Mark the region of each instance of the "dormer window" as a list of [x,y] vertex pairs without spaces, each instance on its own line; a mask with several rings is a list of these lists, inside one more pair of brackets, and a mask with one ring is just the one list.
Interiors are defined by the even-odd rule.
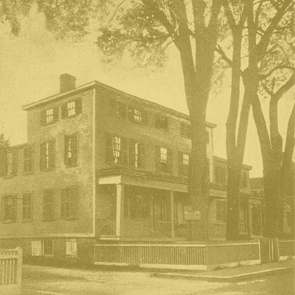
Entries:
[[66,103],[62,106],[62,118],[72,117],[78,115],[82,112],[82,103],[81,99],[77,99],[70,101]]

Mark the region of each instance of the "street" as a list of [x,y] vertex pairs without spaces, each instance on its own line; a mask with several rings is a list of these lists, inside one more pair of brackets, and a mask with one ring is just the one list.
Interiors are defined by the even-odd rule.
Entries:
[[244,282],[232,283],[216,283],[200,281],[177,279],[170,279],[151,277],[151,273],[147,272],[132,272],[97,270],[88,270],[66,269],[24,265],[22,295],[39,295],[43,294],[52,295],[76,295],[80,294],[87,295],[156,295],[194,295],[216,294],[229,295],[249,294],[256,295],[260,294],[273,295],[290,295],[294,294],[294,274],[292,271],[274,276],[267,276],[254,280]]

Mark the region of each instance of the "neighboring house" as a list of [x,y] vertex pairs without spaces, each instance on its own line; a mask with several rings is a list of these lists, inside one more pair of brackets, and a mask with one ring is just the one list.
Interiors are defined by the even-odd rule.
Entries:
[[[261,229],[263,234],[265,227],[265,203],[264,188],[263,177],[257,178],[250,178],[251,188],[251,197],[252,203],[255,199],[255,206],[253,203],[250,208],[252,215],[252,221],[250,227],[252,227],[252,232],[255,233],[256,231],[253,226],[258,228],[258,221],[261,225]],[[284,202],[283,225],[283,237],[288,238],[294,237],[294,216],[295,194],[295,185],[294,162],[292,171],[289,176],[287,187],[286,195],[284,197]],[[255,216],[260,216],[259,219]],[[260,213],[255,214],[259,211]]]
[[[185,240],[188,236],[187,219],[191,218],[188,213],[187,179],[190,149],[190,125],[188,116],[155,103],[136,97],[95,81],[76,88],[75,77],[63,73],[60,78],[60,93],[22,107],[28,114],[28,143],[9,148],[1,153],[0,174],[1,199],[0,210],[0,247],[23,246],[25,259],[32,256],[44,256],[62,260],[66,257],[91,262],[94,254],[93,247],[95,243],[128,241],[160,241]],[[208,173],[210,181],[210,210],[209,214],[211,239],[225,239],[226,217],[226,187],[227,177],[226,160],[213,156],[213,134],[214,124],[207,123],[207,145]],[[241,188],[241,220],[240,229],[243,236],[251,237],[249,210],[250,194],[249,171],[251,167],[243,165]],[[259,234],[255,227],[255,234]]]

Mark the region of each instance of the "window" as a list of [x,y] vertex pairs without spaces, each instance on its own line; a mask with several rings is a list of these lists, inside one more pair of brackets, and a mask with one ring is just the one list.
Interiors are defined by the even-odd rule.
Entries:
[[52,189],[48,189],[43,191],[43,219],[46,220],[53,220],[54,218],[54,190]]
[[181,136],[187,138],[191,138],[191,125],[190,125],[186,123],[181,122]]
[[163,116],[158,115],[156,118],[156,120],[155,124],[156,128],[163,130],[168,131],[168,118]]
[[24,173],[29,173],[33,172],[33,147],[31,146],[27,146],[25,147],[24,148]]
[[62,118],[72,117],[78,115],[82,113],[82,100],[80,99],[75,99],[77,100],[73,100],[66,103],[62,106]]
[[227,182],[227,167],[225,166],[216,165],[215,168],[215,182],[219,183],[220,184],[226,184]]
[[18,155],[18,150],[14,149],[16,150],[7,151],[5,155],[5,175],[8,176],[13,176],[17,174],[17,170],[18,166],[17,167]]
[[130,120],[137,123],[146,124],[148,123],[148,113],[145,111],[140,109],[129,107],[128,112],[128,116]]
[[78,189],[77,185],[72,187],[68,187],[64,189],[62,189],[61,194],[61,218],[68,219],[73,219],[78,218]]
[[125,138],[109,134],[106,134],[106,163],[113,164],[123,165],[127,165],[127,141]]
[[150,204],[149,197],[144,195],[138,195],[140,194],[136,195],[129,195],[125,200],[125,216],[126,218],[135,219],[146,219],[149,217],[150,213]]
[[77,240],[75,239],[67,239],[66,242],[66,255],[69,256],[77,256]]
[[22,219],[25,220],[31,220],[32,218],[32,194],[30,193],[25,193],[24,195],[23,193],[23,198],[22,215]]
[[178,166],[179,171],[179,175],[182,175],[186,176],[188,175],[189,159],[189,154],[185,153],[179,152],[179,168]]
[[44,255],[48,255],[52,256],[54,252],[54,241],[50,239],[45,239],[43,242],[43,253]]
[[171,173],[172,173],[172,154],[171,150],[163,147],[156,147],[156,169],[158,172]]
[[112,98],[109,102],[109,114],[120,117],[121,118],[126,118],[126,105],[124,103],[117,101],[113,99]]
[[216,221],[219,222],[224,222],[225,224],[226,220],[226,201],[224,200],[216,200]]
[[252,227],[252,233],[255,235],[260,235],[261,233],[261,213],[260,204],[253,204],[251,205],[251,209]]
[[55,108],[51,108],[44,110],[41,111],[41,124],[44,125],[52,123],[57,121],[58,119],[59,108],[57,107],[53,107]]
[[129,143],[129,160],[130,166],[137,168],[144,168],[144,145],[132,139],[131,139]]
[[17,200],[16,196],[11,196],[11,195],[9,196],[4,196],[2,200],[4,203],[3,207],[1,208],[4,208],[4,221],[16,221],[17,213]]
[[32,253],[31,251],[32,256],[42,256],[42,244],[41,240],[36,240],[38,241],[32,241],[31,243],[31,247]]
[[78,155],[78,136],[76,133],[75,135],[67,136],[65,136],[65,162],[66,166],[70,167],[75,166],[77,165]]
[[40,149],[40,169],[42,170],[51,169],[55,167],[55,141],[53,140],[41,144]]
[[242,203],[240,204],[239,219],[239,229],[241,234],[247,234],[248,232],[248,207],[246,203]]

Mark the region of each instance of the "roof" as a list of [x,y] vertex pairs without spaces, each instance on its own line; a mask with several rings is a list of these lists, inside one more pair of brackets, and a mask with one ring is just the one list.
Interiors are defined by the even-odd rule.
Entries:
[[[214,156],[214,160],[225,163],[227,163],[227,159],[216,156]],[[252,166],[244,164],[242,166],[243,168],[248,170],[252,170]]]
[[[95,87],[100,87],[119,94],[127,98],[127,97],[145,104],[146,105],[158,109],[175,116],[186,120],[190,120],[189,116],[185,114],[180,112],[164,106],[138,97],[112,87],[103,83],[96,81],[95,81],[82,85],[72,90],[65,92],[59,93],[29,104],[23,106],[22,109],[26,111],[57,100],[60,100],[71,95],[73,95],[82,91],[88,90]],[[208,122],[206,122],[207,127],[214,128],[218,125]]]

